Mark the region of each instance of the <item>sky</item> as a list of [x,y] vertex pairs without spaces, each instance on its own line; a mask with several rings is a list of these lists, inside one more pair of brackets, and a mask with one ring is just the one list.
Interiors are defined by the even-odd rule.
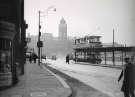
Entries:
[[[41,33],[52,33],[56,38],[58,35],[58,26],[60,22],[61,19],[64,18],[67,24],[67,32],[68,36],[79,37],[83,37],[86,35],[98,35],[102,36],[101,41],[107,43],[109,43],[113,41],[113,28],[114,30],[115,42],[128,45],[135,45],[135,40],[134,36],[135,30],[135,0],[25,0],[25,19],[29,26],[26,32],[31,34],[29,35],[38,35],[38,21],[39,17],[38,10],[42,11],[41,16],[41,27],[42,25]],[[53,9],[54,8],[56,8],[56,12],[54,12]],[[52,6],[54,7],[51,9],[47,10]]]

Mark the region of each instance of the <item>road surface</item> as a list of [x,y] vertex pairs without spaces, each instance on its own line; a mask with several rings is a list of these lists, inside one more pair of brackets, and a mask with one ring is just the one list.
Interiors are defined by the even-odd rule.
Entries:
[[123,97],[123,93],[120,90],[122,83],[122,81],[118,83],[117,80],[121,71],[120,69],[112,68],[97,66],[88,65],[76,64],[74,62],[70,62],[70,64],[66,64],[65,61],[66,60],[61,59],[55,60],[57,61],[51,60],[47,59],[49,60],[43,61],[44,62],[51,63],[51,65],[48,65],[66,74],[79,80],[87,85],[91,86],[100,91],[104,93],[109,95],[111,97]]

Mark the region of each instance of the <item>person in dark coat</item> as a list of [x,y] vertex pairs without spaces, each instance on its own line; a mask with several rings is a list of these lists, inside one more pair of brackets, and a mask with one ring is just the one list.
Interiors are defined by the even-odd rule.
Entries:
[[70,64],[69,63],[69,55],[67,55],[66,58],[66,63]]
[[32,54],[30,53],[29,60],[30,64],[32,61]]
[[33,61],[34,59],[34,63],[36,63],[37,56],[36,53],[33,53],[32,56]]
[[124,61],[125,59],[125,66],[124,71],[123,69],[118,79],[118,83],[120,81],[123,76],[124,78],[122,86],[121,91],[124,92],[124,96],[127,97],[131,97],[129,96],[134,97],[135,97],[134,91],[135,89],[135,77],[134,79],[135,75],[135,68],[134,64],[131,63],[129,58],[125,58]]

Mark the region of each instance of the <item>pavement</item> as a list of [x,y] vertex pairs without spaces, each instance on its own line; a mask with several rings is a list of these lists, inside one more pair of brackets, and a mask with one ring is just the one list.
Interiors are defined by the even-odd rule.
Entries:
[[57,75],[56,75],[50,71],[46,68],[42,66],[40,66],[37,64],[31,63],[33,64],[31,64],[27,62],[25,65],[25,74],[21,76],[20,75],[19,81],[16,85],[6,89],[0,91],[0,97],[68,97],[72,94],[72,90],[71,89],[68,85],[62,78]]

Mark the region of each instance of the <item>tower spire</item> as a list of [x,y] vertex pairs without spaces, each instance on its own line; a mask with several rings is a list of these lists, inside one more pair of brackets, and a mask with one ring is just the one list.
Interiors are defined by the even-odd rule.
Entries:
[[63,40],[67,40],[67,25],[65,19],[62,17],[61,21],[60,19],[59,30],[59,39]]

